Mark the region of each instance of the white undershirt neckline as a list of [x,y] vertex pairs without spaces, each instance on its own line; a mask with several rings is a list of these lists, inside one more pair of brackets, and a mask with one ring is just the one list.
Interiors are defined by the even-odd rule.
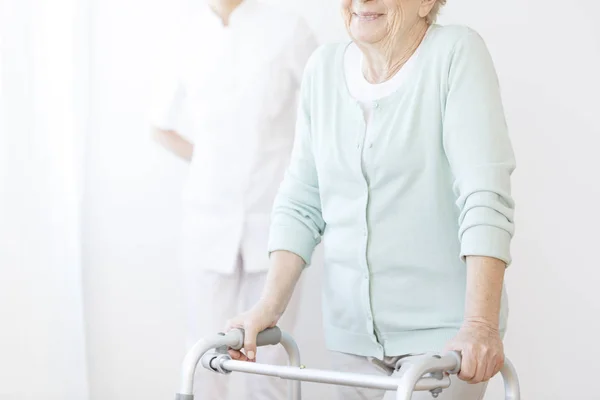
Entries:
[[418,54],[418,50],[412,55],[402,68],[386,81],[381,83],[375,84],[368,82],[363,73],[364,57],[357,44],[351,43],[346,49],[344,57],[344,71],[348,90],[351,96],[360,103],[366,115],[372,107],[373,103],[394,93],[400,89],[402,85],[410,74],[410,70],[414,67],[415,61]]

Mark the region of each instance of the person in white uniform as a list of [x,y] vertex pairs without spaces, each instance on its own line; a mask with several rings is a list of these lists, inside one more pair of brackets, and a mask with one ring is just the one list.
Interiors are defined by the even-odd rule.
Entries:
[[[227,320],[258,301],[263,287],[269,265],[267,246],[272,204],[287,167],[293,145],[297,97],[305,64],[317,45],[310,29],[300,17],[255,0],[210,0],[187,15],[179,42],[181,57],[178,61],[178,73],[171,90],[161,97],[153,112],[154,137],[166,148],[191,164],[183,197],[184,211],[182,257],[189,322],[188,339],[190,344],[202,337],[223,330]],[[285,397],[286,383],[275,378],[253,377],[249,381],[250,388],[243,391],[256,400],[278,400]],[[195,387],[202,399],[227,399],[227,377],[199,371]],[[261,352],[263,362],[282,364],[286,362],[284,352],[275,347]],[[288,309],[286,329],[291,330],[296,314]]]

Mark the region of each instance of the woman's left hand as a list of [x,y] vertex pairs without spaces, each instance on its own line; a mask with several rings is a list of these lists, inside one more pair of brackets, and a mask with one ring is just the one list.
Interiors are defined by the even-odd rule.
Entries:
[[465,322],[462,327],[457,336],[447,344],[445,351],[459,351],[462,355],[462,360],[461,369],[458,375],[460,379],[469,383],[474,384],[488,381],[502,368],[504,361],[504,355],[503,344],[498,329],[490,326],[484,323],[476,322]]

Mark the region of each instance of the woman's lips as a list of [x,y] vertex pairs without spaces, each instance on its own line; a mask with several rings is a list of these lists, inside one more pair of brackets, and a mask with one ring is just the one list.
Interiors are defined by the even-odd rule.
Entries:
[[383,14],[372,12],[356,12],[352,14],[359,20],[362,21],[373,21],[377,19],[383,15]]

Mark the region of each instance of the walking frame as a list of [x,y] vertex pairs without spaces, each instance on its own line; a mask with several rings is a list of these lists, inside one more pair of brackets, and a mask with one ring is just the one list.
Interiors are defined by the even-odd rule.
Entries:
[[[396,391],[396,400],[410,400],[414,391],[429,391],[435,399],[450,386],[449,374],[458,374],[462,359],[458,352],[451,352],[441,355],[424,355],[404,358],[399,363],[405,371],[400,377],[371,375],[327,370],[309,369],[301,365],[298,346],[292,337],[275,326],[262,332],[257,336],[257,346],[276,345],[281,344],[287,352],[289,359],[288,366],[280,366],[233,360],[228,354],[227,349],[242,349],[244,341],[244,332],[240,329],[235,329],[225,334],[221,333],[198,341],[187,354],[183,362],[180,391],[176,396],[175,400],[194,400],[193,389],[196,368],[199,362],[204,368],[217,373],[226,374],[233,372],[240,372],[277,377],[288,380],[288,400],[301,400],[301,381]],[[520,389],[516,370],[507,358],[501,371],[504,382],[505,400],[520,400]]]

